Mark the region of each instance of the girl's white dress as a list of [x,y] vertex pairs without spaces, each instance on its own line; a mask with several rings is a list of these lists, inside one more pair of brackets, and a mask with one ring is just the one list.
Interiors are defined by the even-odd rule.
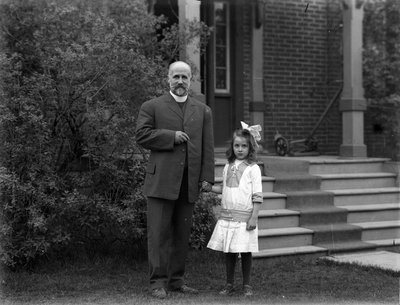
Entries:
[[[244,214],[248,213],[250,216],[253,209],[253,202],[262,203],[262,185],[261,172],[259,166],[254,163],[250,164],[246,161],[235,160],[235,163],[226,164],[223,171],[222,209],[228,210],[234,214]],[[220,217],[218,220],[207,247],[214,250],[225,252],[237,253],[244,252],[258,252],[258,228],[250,231],[246,229],[247,221],[243,220],[239,221],[233,220],[229,220]]]

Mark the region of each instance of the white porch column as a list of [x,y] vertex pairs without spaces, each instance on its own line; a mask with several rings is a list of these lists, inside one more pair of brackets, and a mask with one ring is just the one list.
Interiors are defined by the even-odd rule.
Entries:
[[340,148],[340,157],[362,158],[367,156],[367,150],[364,144],[364,113],[366,109],[366,102],[364,98],[364,91],[362,83],[362,38],[363,4],[363,0],[342,0],[343,4],[343,87],[342,98],[340,102],[340,110],[342,113],[342,127],[343,131],[342,140],[343,142]]
[[[200,52],[198,49],[199,38],[188,44],[184,43],[184,47],[183,45],[180,52],[180,60],[184,61],[189,62],[195,67],[192,72],[193,72],[193,78],[191,84],[191,90],[197,94],[201,94],[200,71]],[[179,23],[181,24],[187,21],[191,21],[195,20],[200,21],[200,0],[178,0],[179,12]]]

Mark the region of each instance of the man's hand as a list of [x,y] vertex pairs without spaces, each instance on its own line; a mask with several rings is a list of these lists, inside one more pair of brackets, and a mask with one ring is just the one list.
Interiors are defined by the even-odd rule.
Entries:
[[200,192],[210,192],[212,189],[212,184],[210,184],[210,183],[206,181],[202,181],[201,184]]
[[175,134],[175,144],[181,144],[185,142],[189,141],[190,138],[189,137],[185,132],[180,131],[176,131]]

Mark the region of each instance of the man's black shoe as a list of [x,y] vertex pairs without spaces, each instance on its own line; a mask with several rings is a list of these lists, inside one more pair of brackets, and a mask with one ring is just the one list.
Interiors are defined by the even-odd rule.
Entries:
[[152,297],[160,299],[165,299],[167,297],[167,293],[165,289],[163,288],[154,288],[156,289],[152,289],[151,294]]
[[175,289],[172,290],[174,291],[183,293],[192,294],[197,294],[200,292],[197,289],[190,287],[184,284],[184,285],[181,286]]

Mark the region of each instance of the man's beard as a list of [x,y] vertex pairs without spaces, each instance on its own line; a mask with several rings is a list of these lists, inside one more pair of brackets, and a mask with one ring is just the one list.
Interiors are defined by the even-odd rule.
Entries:
[[174,88],[173,92],[178,96],[185,96],[187,94],[187,90],[186,88],[181,86],[178,86]]

